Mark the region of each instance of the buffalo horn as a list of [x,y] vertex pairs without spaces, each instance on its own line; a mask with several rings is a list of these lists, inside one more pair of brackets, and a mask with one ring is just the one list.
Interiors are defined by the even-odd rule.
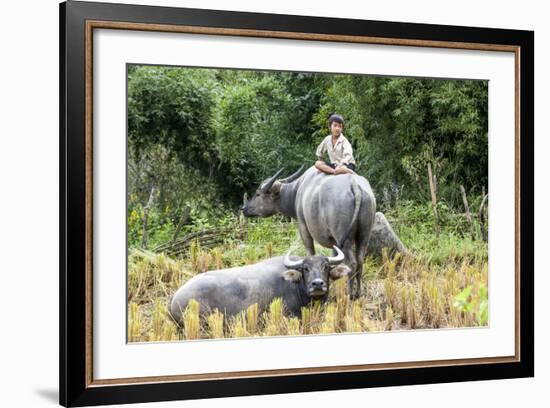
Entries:
[[291,251],[288,251],[284,258],[283,262],[285,267],[290,268],[296,268],[302,265],[303,261],[303,260],[294,261],[290,260]]
[[276,180],[279,175],[281,174],[284,169],[285,168],[281,168],[270,178],[268,179],[261,189],[263,193],[265,193],[269,191],[273,184]]
[[330,264],[337,264],[343,261],[345,257],[343,252],[335,245],[332,247],[336,250],[337,254],[336,256],[332,257],[328,257],[328,260]]
[[289,176],[283,179],[280,179],[279,182],[283,184],[292,182],[297,179],[300,175],[300,174],[304,167],[304,165],[302,165],[296,172]]

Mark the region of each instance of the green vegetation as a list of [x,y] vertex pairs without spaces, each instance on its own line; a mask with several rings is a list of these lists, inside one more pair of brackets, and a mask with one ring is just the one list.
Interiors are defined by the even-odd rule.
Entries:
[[[437,183],[437,198],[440,203],[455,211],[463,211],[459,186],[463,185],[470,199],[480,201],[483,189],[487,190],[487,106],[488,90],[486,81],[446,80],[345,75],[144,66],[132,65],[128,71],[128,200],[129,246],[152,248],[173,238],[175,233],[184,234],[220,224],[224,219],[234,217],[245,193],[254,191],[260,182],[284,166],[288,175],[302,164],[313,165],[315,148],[328,133],[326,121],[330,112],[340,112],[345,118],[344,134],[353,144],[358,173],[370,180],[379,204],[383,207],[398,193],[400,198],[423,204],[430,199],[426,165],[431,164]],[[148,233],[144,240],[144,221]]]
[[[487,243],[484,239],[485,220],[477,214],[488,186],[487,111],[488,90],[486,81],[450,80],[185,68],[134,65],[128,67],[128,332],[130,341],[160,341],[186,339],[307,334],[484,325],[488,322]],[[245,193],[250,193],[267,177],[284,165],[287,175],[301,165],[313,165],[316,145],[328,134],[326,121],[330,112],[340,112],[345,119],[344,133],[353,145],[358,174],[365,176],[373,187],[378,206],[412,255],[376,260],[368,258],[364,266],[362,297],[351,302],[344,281],[332,285],[329,303],[304,308],[299,318],[287,316],[281,302],[276,300],[265,314],[253,306],[231,319],[217,311],[201,322],[195,303],[186,310],[184,327],[178,327],[166,316],[166,303],[170,295],[193,275],[209,270],[248,264],[294,249],[297,254],[306,255],[294,222],[283,217],[243,220],[238,212]],[[177,256],[158,249],[161,245],[213,228],[226,231],[208,246],[195,241]],[[427,167],[431,168],[436,199],[434,213]],[[465,215],[461,185],[473,216],[470,221]],[[329,254],[329,249],[317,247],[318,253]]]
[[[254,305],[229,321],[218,311],[199,323],[197,305],[192,305],[186,310],[184,326],[178,327],[166,313],[166,305],[171,294],[192,276],[207,270],[255,263],[269,256],[284,254],[289,248],[295,248],[296,254],[306,255],[294,222],[277,217],[248,221],[246,236],[242,242],[229,237],[221,246],[210,249],[195,244],[187,255],[177,260],[164,255],[136,249],[131,250],[129,258],[129,341],[141,341],[309,334],[393,330],[418,328],[461,327],[484,325],[488,323],[487,290],[488,266],[487,243],[482,240],[472,240],[467,227],[453,217],[442,225],[439,241],[433,240],[433,230],[430,220],[420,221],[411,216],[411,205],[407,203],[391,211],[390,221],[396,225],[396,219],[400,219],[400,234],[412,255],[376,260],[367,257],[363,273],[363,293],[359,300],[350,301],[344,278],[331,284],[329,302],[304,308],[299,319],[286,315],[280,301],[273,302],[268,312],[258,315],[258,309]],[[328,249],[317,246],[318,253],[331,254]]]

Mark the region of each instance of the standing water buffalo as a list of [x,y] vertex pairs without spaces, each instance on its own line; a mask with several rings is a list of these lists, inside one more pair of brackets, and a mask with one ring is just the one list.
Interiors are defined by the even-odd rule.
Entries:
[[258,216],[263,217],[271,216],[277,212],[296,219],[301,238],[309,255],[315,255],[314,241],[329,249],[335,245],[343,250],[347,264],[353,271],[348,285],[350,293],[354,298],[360,295],[361,274],[376,210],[375,198],[369,183],[364,177],[354,174],[328,175],[312,166],[300,177],[302,166],[296,173],[285,179],[278,179],[283,169],[279,170],[273,176],[262,183],[254,195],[243,207],[243,214],[248,217]]
[[176,322],[181,322],[183,313],[189,301],[194,298],[200,305],[199,310],[200,315],[204,317],[216,309],[228,316],[233,316],[246,309],[251,305],[257,303],[260,312],[265,311],[275,298],[282,298],[286,310],[293,315],[299,316],[301,312],[301,307],[306,306],[312,300],[326,300],[328,294],[330,279],[337,279],[346,275],[350,272],[350,268],[341,263],[344,259],[344,253],[335,246],[337,255],[333,257],[313,256],[291,259],[290,252],[283,256],[276,257],[251,265],[207,272],[196,275],[179,288],[170,300],[168,309],[171,316]]

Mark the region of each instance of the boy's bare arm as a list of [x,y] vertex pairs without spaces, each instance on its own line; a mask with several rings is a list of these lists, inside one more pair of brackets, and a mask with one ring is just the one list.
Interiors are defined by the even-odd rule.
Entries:
[[339,174],[345,174],[347,173],[354,174],[355,172],[346,166],[344,165],[339,165],[335,170],[334,174],[338,175]]

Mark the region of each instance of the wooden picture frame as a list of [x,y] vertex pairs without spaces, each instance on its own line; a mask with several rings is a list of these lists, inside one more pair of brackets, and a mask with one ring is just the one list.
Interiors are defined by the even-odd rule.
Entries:
[[[528,31],[298,16],[69,1],[60,4],[60,403],[65,406],[97,405],[327,390],[526,377],[534,376],[534,43],[534,32]],[[455,49],[515,53],[515,63],[515,255],[515,354],[511,356],[362,365],[350,365],[171,376],[139,377],[103,380],[93,379],[93,262],[94,223],[93,216],[93,85],[92,64],[94,30],[102,28],[124,30],[254,37]]]

